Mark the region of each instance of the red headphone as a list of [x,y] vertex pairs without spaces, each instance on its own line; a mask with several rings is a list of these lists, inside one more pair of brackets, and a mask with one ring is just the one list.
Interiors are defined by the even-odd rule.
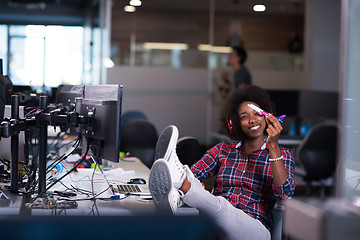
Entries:
[[228,116],[227,121],[228,128],[231,134],[235,134],[233,130],[233,127],[231,119],[230,119]]

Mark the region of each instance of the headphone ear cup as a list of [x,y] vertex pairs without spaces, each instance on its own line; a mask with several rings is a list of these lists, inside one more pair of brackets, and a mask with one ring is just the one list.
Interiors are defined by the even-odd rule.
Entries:
[[227,122],[228,128],[231,134],[234,134],[233,129],[233,127],[232,122],[230,118],[227,118]]

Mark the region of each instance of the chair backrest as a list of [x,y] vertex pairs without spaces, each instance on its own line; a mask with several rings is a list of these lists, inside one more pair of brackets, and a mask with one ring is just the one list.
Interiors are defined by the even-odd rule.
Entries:
[[178,157],[181,163],[184,164],[188,165],[189,167],[199,160],[201,156],[201,147],[199,141],[193,137],[187,136],[188,137],[183,137],[179,139],[177,143],[176,150]]
[[336,158],[337,136],[337,125],[330,123],[325,123],[317,125],[312,128],[298,148],[297,153],[297,159],[301,161],[305,169],[306,174],[305,178],[308,180],[318,180],[327,178],[333,175],[335,171],[336,165]]
[[127,111],[122,114],[121,119],[121,126],[123,126],[127,121],[137,119],[142,119],[147,120],[147,118],[145,114],[143,112],[135,110],[130,110],[132,111]]
[[158,135],[155,126],[150,122],[146,120],[142,119],[134,119],[128,121],[122,126],[121,131],[121,140],[120,147],[121,151],[128,152],[133,156],[137,157],[150,169],[154,161],[156,144],[158,139]]

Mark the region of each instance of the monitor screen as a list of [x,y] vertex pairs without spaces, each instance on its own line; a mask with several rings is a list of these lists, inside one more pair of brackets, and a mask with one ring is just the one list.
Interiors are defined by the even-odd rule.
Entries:
[[298,113],[298,107],[299,91],[293,90],[267,90],[271,100],[275,106],[275,110],[274,112],[278,115],[286,115],[290,117],[296,117]]
[[84,85],[84,97],[81,104],[81,115],[87,117],[92,117],[92,124],[85,124],[81,126],[81,132],[83,136],[83,147],[83,153],[86,145],[90,140],[90,151],[97,161],[102,159],[115,162],[119,162],[120,131],[121,119],[122,95],[122,85]]
[[299,98],[299,108],[298,113],[299,117],[303,118],[320,119],[337,119],[338,111],[338,93],[336,92],[317,91],[311,90],[306,91],[301,91]]

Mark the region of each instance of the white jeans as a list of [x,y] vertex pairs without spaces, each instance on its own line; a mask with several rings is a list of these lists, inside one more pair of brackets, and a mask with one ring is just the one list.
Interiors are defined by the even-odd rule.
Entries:
[[193,176],[188,176],[188,179],[191,184],[189,191],[182,197],[183,202],[189,206],[198,209],[200,213],[203,213],[209,216],[222,231],[226,235],[225,239],[257,240],[255,239],[264,240],[270,240],[271,236],[268,230],[260,221],[253,218],[234,206],[224,198],[220,196],[215,196],[203,188],[202,184]]

